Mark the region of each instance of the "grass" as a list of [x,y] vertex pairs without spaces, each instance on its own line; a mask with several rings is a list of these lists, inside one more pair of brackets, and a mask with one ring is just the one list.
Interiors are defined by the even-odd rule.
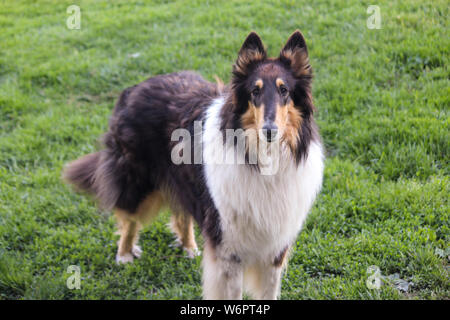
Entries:
[[[68,30],[66,8],[74,1],[3,1],[0,6],[0,299],[201,299],[201,257],[191,260],[183,257],[181,251],[170,247],[173,239],[166,225],[169,215],[165,213],[142,233],[143,258],[131,265],[115,266],[116,238],[113,218],[99,211],[91,199],[73,193],[59,179],[64,163],[96,149],[98,137],[105,131],[114,102],[121,90],[153,75],[186,69],[196,70],[212,81],[215,74],[228,82],[232,63],[243,40],[251,29],[261,35],[271,55],[276,55],[290,34],[297,28],[302,30],[307,40],[315,76],[313,89],[319,126],[327,149],[326,171],[323,189],[298,239],[282,284],[282,299],[450,299],[449,270],[449,176],[450,142],[448,2],[441,0],[426,4],[421,1],[376,1],[381,10],[382,30],[369,30],[366,25],[368,1],[350,5],[345,1],[270,1],[258,2],[222,1],[75,1],[81,9],[81,30]],[[81,269],[81,289],[69,290],[66,285],[68,265],[78,265]],[[380,289],[369,289],[365,282],[372,274],[366,270],[373,265],[378,266],[385,280]],[[402,291],[399,283],[407,283],[408,289]]]

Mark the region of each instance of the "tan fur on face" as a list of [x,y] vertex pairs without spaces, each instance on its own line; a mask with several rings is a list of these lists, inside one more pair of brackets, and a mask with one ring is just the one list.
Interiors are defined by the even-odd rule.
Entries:
[[250,150],[257,150],[259,144],[258,135],[259,130],[263,127],[264,119],[264,104],[257,108],[254,104],[249,101],[249,105],[248,109],[242,116],[241,120],[243,129],[246,130],[246,150],[247,154]]
[[264,120],[264,103],[263,105],[262,103],[260,107],[256,107],[253,103],[249,101],[249,105],[247,111],[243,114],[241,118],[243,129],[253,129],[258,130],[262,128]]
[[255,85],[261,89],[263,87],[263,83],[262,79],[258,79],[257,81],[256,79]]
[[284,81],[282,79],[278,78],[277,77],[276,82],[277,87],[281,87],[279,86],[284,85]]
[[277,125],[278,129],[278,133],[284,136],[284,134],[288,121],[288,110],[287,106],[280,106],[278,103],[276,107],[276,111],[275,124]]
[[[301,114],[294,105],[291,100],[288,104],[283,106],[277,105],[275,122],[278,128],[278,131],[282,138],[289,146],[293,151],[297,146],[297,142],[299,135],[299,130],[302,120]],[[264,121],[264,104],[257,108],[253,103],[249,102],[248,110],[243,114],[241,119],[243,128],[244,130],[251,129],[258,131],[263,127]]]
[[301,114],[295,107],[291,100],[287,105],[281,106],[277,105],[277,110],[275,122],[278,127],[279,134],[282,136],[282,140],[286,142],[293,151],[297,146],[297,142],[299,135],[299,130],[302,120]]

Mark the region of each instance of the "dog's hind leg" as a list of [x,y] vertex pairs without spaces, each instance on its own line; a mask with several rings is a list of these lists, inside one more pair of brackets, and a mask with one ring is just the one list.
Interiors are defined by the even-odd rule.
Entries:
[[162,204],[162,197],[157,191],[148,195],[141,203],[135,213],[130,213],[120,209],[115,209],[115,214],[118,221],[118,226],[120,237],[118,244],[118,252],[116,257],[116,261],[118,264],[132,262],[134,258],[139,258],[143,252],[137,243],[138,241],[139,231],[142,226],[148,223],[157,216]]
[[187,253],[189,258],[193,258],[200,253],[197,246],[195,238],[194,229],[194,222],[192,216],[184,213],[178,210],[172,212],[170,227],[175,234],[177,238],[176,240],[178,244],[182,246]]
[[115,213],[118,221],[118,225],[120,237],[118,244],[118,251],[116,257],[116,261],[118,264],[132,262],[135,257],[139,258],[142,252],[140,248],[137,244],[140,225],[139,221],[133,215],[128,213],[121,210],[116,210]]

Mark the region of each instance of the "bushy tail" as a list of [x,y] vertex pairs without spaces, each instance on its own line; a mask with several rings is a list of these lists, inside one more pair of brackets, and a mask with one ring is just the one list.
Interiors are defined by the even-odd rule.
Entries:
[[149,169],[153,165],[146,161],[144,166],[135,158],[139,148],[134,144],[136,133],[131,129],[127,131],[127,134],[122,134],[118,128],[118,118],[117,114],[126,107],[127,99],[129,95],[136,86],[125,89],[116,104],[113,118],[110,121],[110,129],[103,137],[102,142],[104,149],[100,151],[86,155],[70,163],[64,168],[62,176],[67,183],[74,185],[77,190],[87,192],[95,196],[101,206],[105,209],[109,210],[115,207],[126,208],[130,211],[134,211],[139,203],[141,195],[152,189],[153,184],[146,179],[149,175]]
[[117,203],[120,193],[117,183],[117,181],[113,178],[119,174],[116,170],[121,170],[116,165],[115,159],[107,156],[106,150],[86,155],[68,164],[63,171],[63,178],[67,183],[71,184],[79,191],[87,192],[95,196],[101,206],[106,209],[112,209]]
[[90,154],[86,155],[68,164],[65,168],[63,172],[63,179],[67,182],[75,186],[78,191],[84,191],[92,194],[96,194],[95,181],[95,174],[99,163],[100,157],[100,152]]

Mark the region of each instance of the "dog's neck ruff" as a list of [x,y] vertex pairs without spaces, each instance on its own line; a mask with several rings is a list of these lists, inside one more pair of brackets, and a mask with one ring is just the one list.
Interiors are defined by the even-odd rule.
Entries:
[[[279,140],[271,142],[267,142],[261,133],[253,129],[245,129],[241,128],[233,129],[223,129],[221,115],[222,109],[227,102],[226,97],[222,96],[215,99],[205,112],[204,130],[203,135],[206,135],[206,139],[203,139],[203,143],[208,145],[203,151],[208,153],[203,158],[203,163],[237,165],[242,166],[246,164],[247,169],[253,170],[257,167],[262,175],[275,175],[287,170],[291,166],[296,166],[300,163],[295,160],[295,156],[287,143],[283,140]],[[208,148],[209,145],[215,145],[214,149]]]
[[[216,207],[219,212],[222,228],[224,232],[222,244],[228,250],[248,259],[264,260],[274,256],[294,241],[321,186],[323,171],[323,156],[322,147],[317,141],[311,141],[307,155],[297,166],[295,159],[288,151],[281,147],[278,171],[265,175],[244,164],[229,164],[218,161],[223,158],[223,137],[220,128],[221,121],[220,114],[221,109],[224,104],[224,98],[220,97],[214,100],[206,111],[203,138],[203,150],[204,172],[207,186]],[[230,152],[231,147],[226,146],[225,153]]]

